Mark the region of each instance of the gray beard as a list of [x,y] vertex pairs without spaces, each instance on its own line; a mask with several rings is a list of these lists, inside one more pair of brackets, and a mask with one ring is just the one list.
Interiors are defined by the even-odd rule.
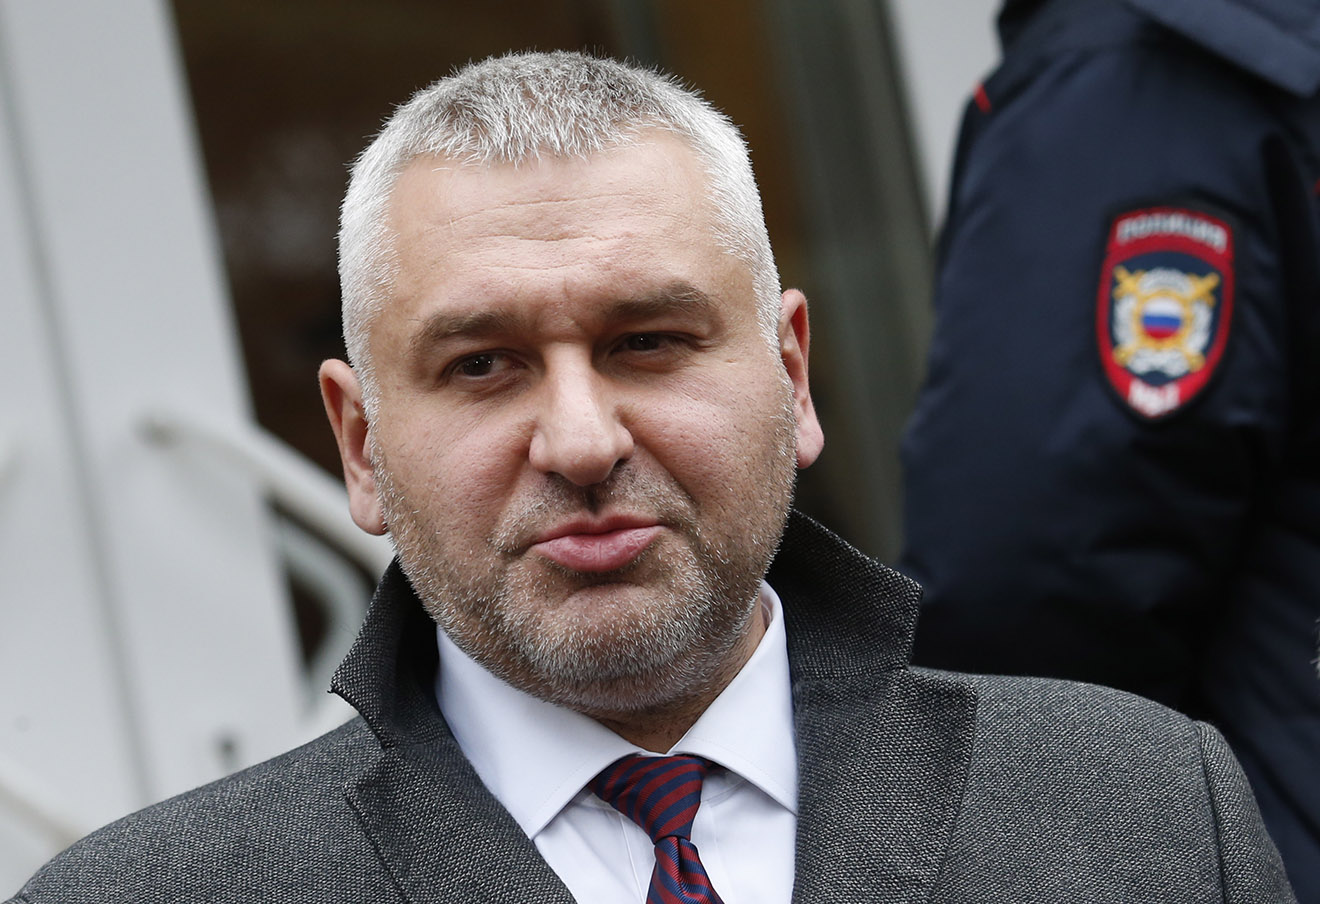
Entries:
[[[663,596],[640,611],[635,607],[613,622],[613,630],[604,635],[590,625],[570,624],[562,630],[546,631],[539,610],[519,603],[529,598],[548,597],[554,590],[552,580],[538,579],[519,587],[510,581],[492,581],[486,586],[463,585],[450,577],[443,585],[444,605],[426,604],[429,612],[460,648],[504,680],[543,699],[592,715],[644,711],[692,696],[712,683],[736,642],[743,636],[757,602],[760,575],[738,577],[709,549],[696,546],[694,556],[673,569],[670,585],[659,589]],[[639,565],[608,576],[618,582]],[[463,618],[461,613],[474,613],[475,620]],[[434,593],[429,587],[423,601]]]
[[[759,585],[782,535],[795,479],[792,409],[778,417],[764,470],[771,478],[747,504],[735,530],[714,538],[698,523],[696,502],[670,477],[642,473],[625,462],[604,483],[581,489],[551,474],[544,492],[512,514],[488,542],[507,564],[535,533],[558,518],[615,506],[654,515],[686,542],[677,554],[646,550],[625,569],[600,575],[581,575],[548,563],[541,573],[460,567],[468,557],[442,546],[441,534],[397,489],[382,455],[374,456],[377,487],[400,562],[427,611],[458,647],[496,676],[534,696],[593,716],[635,713],[672,706],[719,691],[734,675],[728,672],[732,650],[745,635],[759,598]],[[592,621],[555,622],[533,601],[554,599],[564,588],[623,583],[646,572],[656,584],[657,597],[644,606],[612,606],[608,598],[592,611]]]

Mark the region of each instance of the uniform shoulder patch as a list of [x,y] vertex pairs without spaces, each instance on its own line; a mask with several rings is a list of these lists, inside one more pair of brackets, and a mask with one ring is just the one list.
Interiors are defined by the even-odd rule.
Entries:
[[1104,372],[1120,399],[1141,418],[1155,421],[1179,411],[1204,389],[1222,361],[1232,324],[1234,239],[1230,225],[1217,216],[1186,206],[1155,206],[1122,212],[1111,223],[1099,287],[1096,322],[1099,353]]

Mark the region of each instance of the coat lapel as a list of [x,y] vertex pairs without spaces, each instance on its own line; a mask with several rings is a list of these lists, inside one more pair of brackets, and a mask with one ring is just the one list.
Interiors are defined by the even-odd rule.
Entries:
[[574,899],[514,820],[486,789],[452,739],[447,743],[384,751],[376,764],[346,789],[346,794],[373,846],[407,901],[416,904],[447,902],[504,902],[527,901],[573,904]]
[[345,787],[345,793],[374,849],[410,904],[453,902],[531,901],[572,904],[573,898],[516,822],[485,787],[455,741],[438,710],[431,687],[436,665],[435,629],[396,563],[384,575],[357,641],[336,674],[332,688],[356,707],[375,734],[381,746],[371,763]]
[[866,560],[818,525],[795,515],[769,579],[784,601],[792,673],[800,780],[794,901],[852,901],[921,902],[931,898],[961,802],[972,746],[976,702],[974,692],[960,682],[906,668],[920,593],[918,586],[877,563]]
[[[924,902],[931,898],[960,806],[972,743],[971,717],[976,702],[965,688],[905,672],[848,688],[821,682],[804,682],[794,689],[798,712],[800,789],[794,902],[851,901]],[[868,694],[860,703],[853,694]]]

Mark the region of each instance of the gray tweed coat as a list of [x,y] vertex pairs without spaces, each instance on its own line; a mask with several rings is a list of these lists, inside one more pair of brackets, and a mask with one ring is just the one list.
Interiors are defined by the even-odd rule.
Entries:
[[[905,578],[862,557],[819,526],[795,514],[769,578],[785,602],[800,764],[800,803],[794,900],[801,902],[1286,902],[1294,899],[1233,755],[1215,730],[1141,699],[1097,687],[1041,680],[974,677],[908,668],[907,660],[920,590]],[[81,841],[42,869],[11,902],[111,902],[273,902],[570,902],[571,897],[506,811],[489,794],[449,734],[430,693],[436,655],[431,626],[397,567],[383,578],[358,642],[336,676],[335,689],[357,707],[362,717],[298,750],[118,821]]]

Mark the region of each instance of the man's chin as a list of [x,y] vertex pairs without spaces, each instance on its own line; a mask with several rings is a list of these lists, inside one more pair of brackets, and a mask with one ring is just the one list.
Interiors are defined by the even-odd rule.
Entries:
[[589,645],[598,635],[602,645],[607,644],[608,638],[637,624],[665,617],[655,610],[668,595],[665,588],[640,581],[635,573],[610,572],[586,575],[581,578],[562,582],[548,588],[539,601],[539,619],[543,624],[543,630],[556,635],[570,635],[583,638]]
[[653,597],[639,601],[627,590],[645,594],[646,588],[630,586],[615,594],[610,587],[589,588],[609,595],[605,603],[593,598],[589,591],[579,591],[564,609],[556,610],[526,641],[518,656],[536,687],[527,689],[536,696],[593,716],[644,712],[705,695],[727,667],[732,652],[747,630],[746,622],[725,624],[722,631],[707,633],[703,621],[674,618],[671,610],[656,611]]
[[633,668],[623,674],[609,675],[598,673],[586,679],[579,673],[538,674],[538,687],[530,692],[542,699],[598,719],[616,718],[669,708],[686,699],[701,695],[692,685],[705,683],[700,675],[693,674],[691,669],[677,668],[671,663],[662,668],[644,671]]

